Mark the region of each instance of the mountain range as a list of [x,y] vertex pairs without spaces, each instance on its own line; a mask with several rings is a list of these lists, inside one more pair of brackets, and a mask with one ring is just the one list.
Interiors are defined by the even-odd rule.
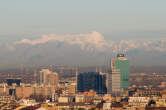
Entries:
[[0,50],[1,54],[0,55],[0,68],[8,68],[17,67],[21,65],[33,66],[38,65],[47,65],[51,64],[64,65],[81,65],[83,66],[108,64],[111,58],[115,58],[117,53],[125,53],[129,59],[132,65],[166,65],[166,39],[140,40],[127,40],[111,41],[105,40],[103,35],[101,33],[94,31],[94,32],[83,34],[72,34],[58,35],[54,34],[44,35],[37,39],[29,39],[25,38],[19,41],[15,41],[9,44],[8,43],[1,45]]

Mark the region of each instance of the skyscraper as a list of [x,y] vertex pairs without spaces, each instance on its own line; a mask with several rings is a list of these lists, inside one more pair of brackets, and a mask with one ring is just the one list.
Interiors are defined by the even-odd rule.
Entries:
[[112,88],[112,94],[116,94],[116,95],[121,93],[123,92],[130,86],[129,79],[130,70],[129,63],[128,59],[126,58],[124,54],[118,54],[116,59],[113,59],[111,62],[111,79],[112,83],[111,81],[112,85],[111,84]]
[[78,74],[77,87],[77,91],[80,92],[84,92],[92,90],[96,91],[98,94],[105,94],[107,92],[106,85],[106,75],[104,74],[100,74],[97,72],[89,72],[87,73],[82,73]]
[[112,95],[119,96],[121,92],[120,78],[120,70],[115,68],[112,68],[111,73],[111,91]]

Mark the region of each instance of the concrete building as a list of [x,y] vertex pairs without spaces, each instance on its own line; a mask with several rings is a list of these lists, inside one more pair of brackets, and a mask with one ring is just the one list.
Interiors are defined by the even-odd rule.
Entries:
[[150,101],[150,98],[148,97],[129,97],[129,106],[136,107],[146,107],[147,106],[149,101]]
[[110,110],[111,108],[111,102],[109,101],[105,101],[107,102],[103,103],[103,110]]
[[120,70],[118,69],[112,68],[111,73],[112,73],[111,82],[112,82],[111,85],[112,89],[111,89],[113,97],[114,96],[119,96],[121,91],[120,82]]
[[75,100],[76,103],[80,103],[80,102],[84,103],[85,101],[85,96],[83,95],[76,95]]
[[28,86],[24,85],[26,86],[21,86],[15,87],[13,93],[14,91],[14,94],[10,93],[13,91],[11,91],[13,88],[9,86],[6,87],[4,92],[4,87],[0,87],[0,96],[5,94],[6,95],[14,95],[18,97],[19,98],[27,98],[31,96],[32,95],[38,95],[49,96],[53,94],[54,92],[55,94],[56,88],[55,86],[44,86],[42,87],[38,86],[34,87],[32,86]]
[[62,83],[58,86],[61,88],[62,88],[62,94],[66,96],[72,96],[76,94],[76,83],[70,82],[66,83]]
[[49,69],[43,69],[40,71],[39,78],[39,84],[42,85],[58,85],[59,80],[58,75],[58,73],[50,71]]

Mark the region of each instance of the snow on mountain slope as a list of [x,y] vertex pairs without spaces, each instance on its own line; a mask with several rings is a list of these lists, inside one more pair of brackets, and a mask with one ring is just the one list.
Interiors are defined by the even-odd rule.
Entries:
[[91,32],[93,33],[83,34],[76,34],[58,35],[52,34],[48,35],[44,35],[39,39],[34,40],[24,39],[15,43],[15,45],[23,44],[27,44],[31,46],[40,45],[38,44],[43,44],[43,45],[47,43],[52,42],[64,44],[74,45],[81,46],[79,47],[83,50],[87,50],[92,51],[96,50],[100,52],[108,51],[115,52],[126,52],[135,49],[141,49],[147,51],[153,51],[153,50],[161,52],[165,52],[166,50],[166,39],[146,41],[140,40],[121,40],[118,42],[113,42],[115,41],[110,42],[106,41],[102,35],[98,32]]

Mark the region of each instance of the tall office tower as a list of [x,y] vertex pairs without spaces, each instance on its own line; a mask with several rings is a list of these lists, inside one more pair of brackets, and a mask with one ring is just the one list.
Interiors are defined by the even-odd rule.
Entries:
[[97,72],[90,72],[86,73],[82,73],[78,74],[77,87],[77,92],[84,92],[92,90],[96,91],[98,94],[105,94],[107,92],[106,85],[106,75],[104,74],[100,74]]
[[118,54],[116,59],[113,59],[111,62],[111,75],[112,79],[111,77],[112,81],[112,94],[118,95],[118,94],[122,93],[130,86],[129,79],[130,70],[129,63],[128,59],[126,58],[124,54]]
[[49,69],[43,69],[40,71],[39,80],[39,84],[42,85],[50,85],[54,86],[58,85],[59,80],[58,75],[58,73],[50,71]]
[[112,73],[111,76],[111,91],[113,92],[111,92],[113,96],[120,96],[121,91],[120,82],[120,70],[115,68],[112,68],[111,73]]
[[111,94],[112,92],[112,75],[110,71],[109,71],[106,76],[107,81],[106,79],[107,94]]

